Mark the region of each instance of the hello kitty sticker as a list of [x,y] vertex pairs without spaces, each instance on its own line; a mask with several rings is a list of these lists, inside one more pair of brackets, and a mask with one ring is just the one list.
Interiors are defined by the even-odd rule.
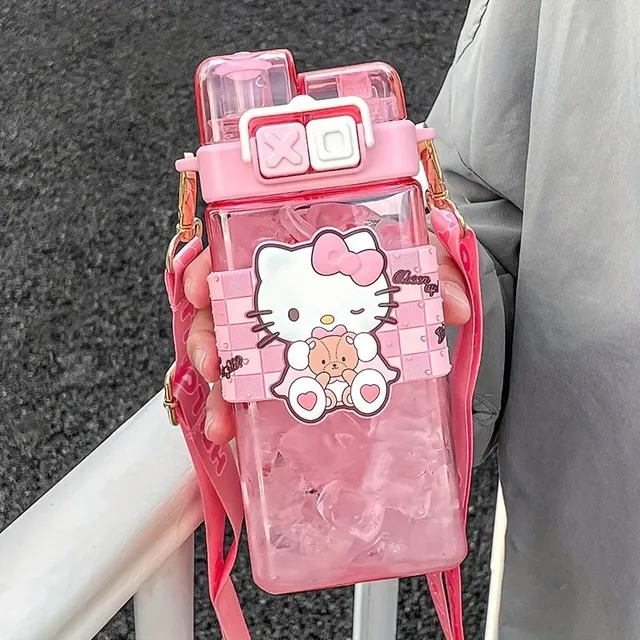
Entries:
[[338,230],[323,229],[309,243],[294,245],[264,244],[256,251],[254,263],[257,283],[255,295],[256,308],[250,312],[258,317],[268,334],[263,343],[267,344],[271,338],[283,341],[288,345],[285,352],[285,367],[281,379],[271,387],[273,395],[286,401],[290,411],[303,422],[318,422],[327,412],[342,408],[351,409],[364,416],[374,415],[383,408],[389,396],[389,385],[399,378],[399,371],[390,367],[383,357],[374,331],[383,324],[396,324],[397,320],[388,315],[399,304],[392,301],[392,294],[400,288],[391,285],[386,272],[386,256],[380,249],[373,231],[360,228],[342,235]]
[[434,247],[427,246],[384,252],[375,231],[367,226],[343,232],[325,227],[308,242],[296,244],[264,243],[255,250],[253,268],[212,274],[209,280],[218,349],[222,362],[243,363],[222,379],[223,396],[230,402],[248,402],[278,398],[285,402],[291,414],[302,423],[318,423],[330,412],[343,410],[368,418],[385,409],[395,383],[447,375],[450,369],[447,345],[442,332],[443,317]]

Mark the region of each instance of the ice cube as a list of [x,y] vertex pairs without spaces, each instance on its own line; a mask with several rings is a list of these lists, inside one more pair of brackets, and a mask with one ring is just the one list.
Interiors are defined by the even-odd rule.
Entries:
[[412,518],[418,519],[428,517],[432,500],[431,489],[435,467],[439,464],[433,455],[433,450],[419,432],[413,433],[409,432],[413,438],[407,438],[407,434],[399,435],[395,442],[381,441],[373,444],[369,466],[364,475],[363,490],[380,494],[387,505]]
[[300,518],[305,505],[313,491],[312,485],[300,474],[292,469],[287,463],[283,457],[278,457],[270,472],[264,479],[262,488],[264,507],[267,511],[267,518],[271,524],[278,524],[285,528]]
[[254,444],[255,449],[254,455],[260,457],[260,464],[265,475],[269,473],[279,451],[280,440],[285,433],[298,424],[291,416],[282,402],[277,400],[249,404],[245,420],[246,427],[251,429],[256,442]]
[[318,426],[298,425],[283,436],[280,442],[280,451],[292,467],[318,488],[336,479],[347,481],[354,483],[361,478],[367,458],[367,441],[356,422],[344,411],[329,417]]
[[407,552],[411,536],[413,521],[396,510],[386,509],[380,531],[375,540],[370,545],[359,545],[357,554],[354,559],[355,564],[370,564],[377,565],[385,563],[392,563]]
[[364,542],[372,542],[381,530],[385,509],[384,503],[379,495],[365,492],[356,487],[351,487],[342,481],[336,480],[326,485],[318,497],[317,506],[318,511],[325,521],[339,530],[346,531],[352,536]]
[[446,418],[441,411],[438,385],[436,379],[412,382],[404,382],[393,385],[389,402],[385,410],[378,416],[374,417],[372,429],[374,433],[384,436],[390,435],[398,431],[414,430],[425,431],[441,430]]

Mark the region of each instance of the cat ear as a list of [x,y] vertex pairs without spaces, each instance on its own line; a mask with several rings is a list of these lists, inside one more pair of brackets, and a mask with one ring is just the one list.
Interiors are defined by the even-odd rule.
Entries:
[[263,278],[268,274],[278,270],[288,259],[290,252],[287,250],[279,247],[266,245],[258,251],[256,262],[256,269],[258,274]]
[[315,349],[316,345],[316,340],[312,338],[311,338],[306,341],[309,346],[310,350],[311,350]]
[[374,238],[371,232],[367,229],[363,229],[345,238],[345,242],[350,251],[357,253],[366,250],[376,249],[376,246]]
[[344,338],[348,345],[354,345],[355,333],[351,332],[349,332],[344,335]]

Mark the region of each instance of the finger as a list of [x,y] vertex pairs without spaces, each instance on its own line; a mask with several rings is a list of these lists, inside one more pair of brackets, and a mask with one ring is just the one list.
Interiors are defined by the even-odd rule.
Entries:
[[209,251],[205,250],[194,260],[188,265],[185,271],[184,281],[185,293],[188,300],[198,309],[205,309],[210,307],[210,301],[207,280],[208,275],[211,271],[211,260]]
[[457,271],[459,275],[458,282],[463,289],[465,288],[464,283],[464,278],[455,261],[441,241],[434,235],[430,233],[430,241],[436,249],[437,262],[440,267],[447,266],[452,268],[450,269]]
[[201,309],[196,312],[189,334],[187,341],[187,354],[192,363],[200,374],[209,382],[213,382],[219,379],[219,361],[213,328],[213,321],[210,309]]
[[221,384],[217,382],[207,398],[206,407],[206,414],[204,431],[204,435],[212,442],[219,445],[226,443],[235,437],[235,424],[233,418],[232,406],[221,398]]
[[452,325],[463,325],[470,319],[471,309],[464,277],[457,265],[442,243],[433,235],[431,240],[436,249],[438,262],[445,319],[446,323]]
[[446,324],[459,326],[468,322],[471,316],[471,307],[465,290],[453,280],[447,280],[443,278],[441,281],[443,302],[444,318]]

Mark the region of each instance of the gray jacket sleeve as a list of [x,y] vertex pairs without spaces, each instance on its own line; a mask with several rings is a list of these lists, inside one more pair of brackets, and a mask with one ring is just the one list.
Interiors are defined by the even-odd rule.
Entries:
[[473,400],[475,431],[475,463],[479,463],[491,449],[495,441],[500,418],[507,398],[516,282],[518,268],[529,124],[529,110],[533,68],[514,67],[504,63],[511,54],[504,49],[531,35],[524,32],[506,40],[499,34],[483,33],[482,19],[487,9],[486,0],[473,0],[461,34],[455,59],[427,121],[428,126],[436,128],[438,151],[449,190],[463,217],[475,231],[481,245],[481,279],[484,314],[483,352],[480,373]]

